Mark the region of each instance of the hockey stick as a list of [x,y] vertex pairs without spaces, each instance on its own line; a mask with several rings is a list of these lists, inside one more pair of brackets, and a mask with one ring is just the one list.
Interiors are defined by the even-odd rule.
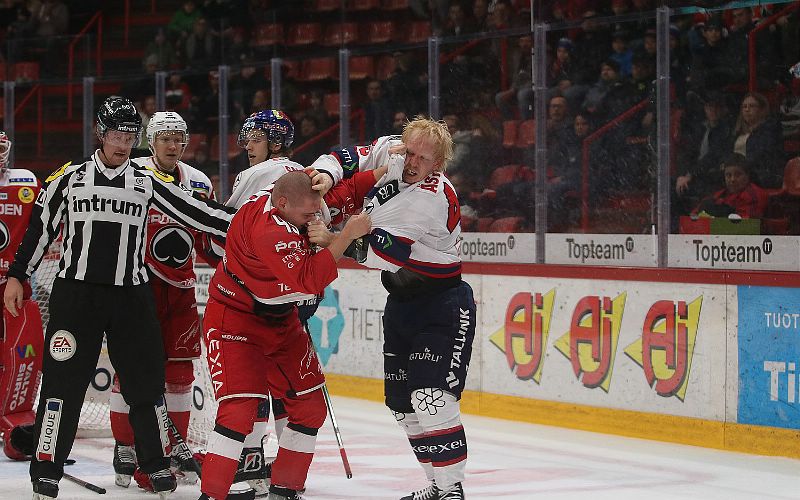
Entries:
[[[337,442],[347,479],[352,478],[352,473],[345,449],[343,443],[340,431],[333,409],[329,393],[326,385],[322,385],[322,390],[327,409]],[[304,328],[309,338],[312,347],[316,350],[310,330],[306,322],[303,324]]]
[[98,494],[106,494],[106,489],[97,486],[93,484],[78,478],[72,475],[67,473],[63,473],[63,477],[68,480]]
[[182,466],[187,466],[189,470],[195,472],[200,479],[201,475],[201,468],[194,458],[193,453],[172,420],[167,415],[167,422],[171,433],[176,442],[174,449],[175,455]]

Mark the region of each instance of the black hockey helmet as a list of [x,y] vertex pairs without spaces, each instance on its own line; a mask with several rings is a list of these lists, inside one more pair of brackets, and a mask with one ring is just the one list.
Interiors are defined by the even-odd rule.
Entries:
[[142,129],[142,119],[134,105],[129,99],[119,96],[109,96],[103,103],[97,113],[97,131],[98,137],[102,139],[106,132],[110,130],[136,134],[137,142],[139,141]]

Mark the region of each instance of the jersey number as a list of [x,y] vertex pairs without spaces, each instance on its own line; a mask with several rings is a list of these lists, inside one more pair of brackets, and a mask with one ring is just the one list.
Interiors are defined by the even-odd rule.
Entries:
[[452,233],[460,222],[461,216],[460,205],[455,192],[449,184],[445,183],[444,186],[444,192],[448,202],[448,215],[447,228]]

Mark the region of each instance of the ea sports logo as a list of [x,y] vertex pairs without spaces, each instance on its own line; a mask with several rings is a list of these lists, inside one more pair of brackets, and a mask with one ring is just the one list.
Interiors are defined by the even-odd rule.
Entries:
[[10,233],[7,226],[0,220],[0,251],[4,250],[8,247],[10,240]]
[[65,361],[74,356],[77,347],[75,337],[69,332],[65,330],[58,330],[51,339],[49,345],[49,351],[52,358],[57,361]]
[[194,245],[194,238],[186,229],[176,226],[167,226],[156,232],[151,241],[150,246],[151,255],[160,263],[173,268],[179,268],[187,262],[191,256]]

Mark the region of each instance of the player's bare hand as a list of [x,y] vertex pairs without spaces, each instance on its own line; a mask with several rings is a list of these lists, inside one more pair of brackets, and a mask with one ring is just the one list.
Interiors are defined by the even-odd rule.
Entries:
[[371,232],[371,217],[365,211],[349,218],[343,230],[349,238],[354,239],[367,234]]
[[312,180],[312,189],[319,191],[323,197],[333,186],[333,179],[327,173],[321,172],[312,167],[308,167],[304,170]]
[[679,194],[683,194],[687,191],[691,178],[688,174],[684,176],[679,176],[676,181],[676,192]]
[[18,310],[22,307],[23,297],[23,285],[17,278],[9,277],[6,284],[3,301],[5,306],[13,317],[18,317],[19,313]]
[[310,242],[324,248],[328,247],[333,240],[335,235],[327,229],[324,223],[320,220],[315,220],[308,223],[307,228],[307,232]]

